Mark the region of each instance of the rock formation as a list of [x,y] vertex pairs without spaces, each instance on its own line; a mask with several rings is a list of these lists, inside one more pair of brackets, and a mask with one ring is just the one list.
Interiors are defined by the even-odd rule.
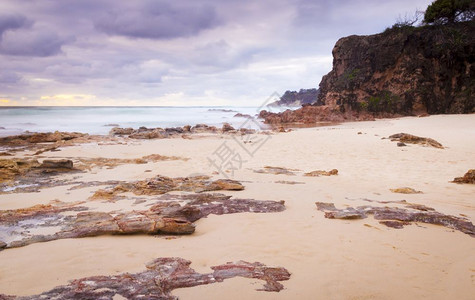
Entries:
[[301,89],[297,92],[298,91],[291,91],[287,90],[280,98],[279,100],[268,105],[270,106],[300,106],[306,104],[310,104],[316,102],[318,99],[319,91],[315,87],[310,89]]
[[211,267],[213,273],[201,274],[190,268],[191,261],[180,258],[158,258],[146,264],[147,270],[135,274],[126,273],[110,276],[94,276],[71,281],[68,285],[60,286],[39,295],[24,297],[9,296],[0,294],[0,299],[16,299],[20,300],[37,299],[56,299],[60,300],[79,299],[114,299],[118,296],[128,299],[178,299],[170,293],[175,289],[221,282],[229,278],[240,277],[262,280],[266,283],[258,291],[277,292],[282,291],[283,285],[279,282],[289,280],[291,275],[284,267],[269,267],[257,262],[251,263],[243,261],[233,262]]
[[444,149],[444,147],[440,143],[435,140],[430,138],[420,137],[405,133],[398,133],[400,134],[396,134],[389,136],[389,139],[391,139],[391,141],[394,141],[407,144],[417,144],[425,146],[430,146],[435,148]]
[[149,201],[156,201],[148,210],[137,210],[122,212],[89,211],[87,207],[83,206],[85,202],[59,205],[39,205],[24,209],[0,211],[0,248],[11,248],[24,246],[34,243],[69,238],[77,238],[113,234],[190,234],[194,232],[195,228],[194,222],[211,214],[219,215],[246,212],[258,213],[277,212],[285,210],[284,201],[261,201],[249,199],[234,199],[229,196],[218,194],[192,194],[188,195],[164,195]]
[[313,177],[323,176],[327,176],[338,175],[338,171],[337,169],[333,169],[329,171],[320,170],[309,172],[304,174],[304,176]]
[[333,70],[323,77],[320,84],[318,100],[313,105],[324,105],[319,108],[305,106],[299,109],[278,114],[266,112],[260,114],[266,123],[291,122],[315,123],[321,121],[348,120],[364,120],[372,117],[387,117],[403,115],[457,113],[475,113],[475,21],[452,24],[415,27],[410,26],[394,27],[382,33],[368,36],[351,36],[340,39],[333,49]]
[[422,205],[407,203],[405,201],[400,203],[406,204],[407,209],[395,207],[360,206],[355,208],[349,207],[342,209],[338,209],[331,203],[316,202],[317,209],[321,211],[325,212],[325,217],[331,219],[364,219],[369,215],[373,215],[375,219],[380,220],[380,224],[399,229],[414,222],[418,222],[444,226],[445,227],[460,231],[475,238],[475,227],[468,219],[459,217],[442,214],[429,207]]
[[128,192],[134,193],[136,195],[159,195],[174,191],[180,191],[200,193],[210,191],[227,190],[236,191],[243,190],[244,186],[238,181],[227,179],[220,179],[213,181],[211,181],[209,176],[202,176],[184,177],[172,178],[159,175],[153,178],[131,183],[121,183],[107,190],[98,190],[90,199],[107,199],[111,200],[121,194]]
[[454,178],[453,182],[456,183],[462,183],[471,184],[475,184],[475,169],[470,169],[472,170],[467,171],[465,175],[462,177],[458,177]]
[[123,128],[115,127],[110,130],[109,135],[114,136],[125,136],[134,139],[160,139],[178,137],[185,137],[191,134],[211,134],[224,133],[247,134],[251,134],[257,132],[253,129],[245,128],[236,129],[226,122],[220,130],[216,126],[211,126],[204,124],[198,124],[194,126],[186,125],[182,127],[162,128],[151,128],[141,127],[137,129],[129,128]]

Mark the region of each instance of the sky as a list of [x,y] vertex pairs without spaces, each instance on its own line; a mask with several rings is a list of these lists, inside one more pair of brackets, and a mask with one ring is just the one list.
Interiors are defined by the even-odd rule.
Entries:
[[390,0],[386,1],[364,0],[263,0],[259,1],[241,0],[189,0],[161,1],[144,0],[128,1],[106,0],[0,0],[0,105],[95,105],[240,106],[258,106],[275,92],[282,94],[287,90],[298,90],[302,88],[318,88],[321,78],[332,69],[332,48],[339,38],[353,34],[364,35],[379,33],[399,20],[412,16],[416,10],[425,10],[431,0]]

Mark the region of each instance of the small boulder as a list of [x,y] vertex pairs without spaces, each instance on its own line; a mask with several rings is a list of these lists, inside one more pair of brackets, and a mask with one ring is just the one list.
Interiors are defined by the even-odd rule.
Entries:
[[49,169],[73,169],[73,162],[70,160],[44,160],[40,166],[39,165],[40,168]]
[[453,182],[456,183],[475,184],[475,169],[470,169],[470,170],[466,172],[466,174],[462,177],[458,177],[454,178]]

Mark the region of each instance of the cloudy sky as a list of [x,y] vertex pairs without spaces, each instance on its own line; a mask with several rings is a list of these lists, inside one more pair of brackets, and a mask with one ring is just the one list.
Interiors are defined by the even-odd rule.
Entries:
[[338,38],[353,34],[369,34],[378,33],[405,16],[426,8],[431,0],[390,0],[386,1],[366,0],[264,0],[260,1],[232,0],[119,1],[115,0],[0,0],[0,105],[258,105],[274,92],[282,93],[286,90],[317,87],[323,75],[330,71],[332,62],[331,50]]

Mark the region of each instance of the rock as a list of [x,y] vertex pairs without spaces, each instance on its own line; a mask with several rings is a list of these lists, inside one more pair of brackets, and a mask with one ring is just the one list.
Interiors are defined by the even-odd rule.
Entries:
[[247,118],[252,119],[253,117],[251,115],[247,114],[238,113],[233,116],[234,117]]
[[419,144],[425,146],[429,146],[441,149],[445,148],[438,142],[430,138],[420,137],[405,133],[398,133],[400,134],[396,134],[389,136],[389,139],[391,139],[391,141],[397,141],[402,143]]
[[309,172],[304,174],[304,176],[316,177],[321,176],[327,176],[338,175],[338,171],[337,169],[333,169],[329,171],[324,171],[320,170]]
[[262,169],[258,170],[254,170],[255,173],[261,173],[279,175],[292,175],[290,176],[296,175],[294,171],[299,171],[294,169],[289,169],[280,167],[276,167],[266,166]]
[[394,193],[411,194],[421,194],[422,192],[409,187],[404,187],[400,188],[390,189],[390,191]]
[[198,124],[194,126],[189,130],[193,133],[215,133],[217,132],[217,128],[214,126],[209,126],[205,124]]
[[0,156],[13,156],[13,154],[6,152],[0,152]]
[[331,219],[361,219],[365,218],[369,215],[374,215],[375,219],[380,221],[380,223],[393,228],[403,228],[403,226],[411,224],[415,222],[419,222],[443,226],[449,228],[454,229],[469,235],[475,238],[475,227],[471,222],[464,218],[443,214],[436,211],[432,208],[426,206],[401,202],[406,205],[409,209],[394,207],[379,207],[369,206],[349,207],[342,209],[336,209],[333,203],[328,203],[316,202],[318,210],[325,212],[325,217]]
[[199,193],[208,191],[229,190],[243,190],[244,186],[240,183],[238,181],[226,179],[222,179],[211,181],[209,176],[201,176],[172,178],[159,175],[151,179],[124,184],[120,184],[109,190],[98,190],[90,199],[114,199],[115,196],[126,192],[130,192],[139,195],[158,195],[173,191],[180,191],[195,192]]
[[456,183],[462,183],[471,184],[475,184],[475,169],[469,169],[463,177],[458,177],[454,178],[453,182]]
[[[473,113],[475,108],[475,98],[473,94],[473,69],[468,70],[467,66],[472,65],[475,51],[474,37],[475,27],[474,22],[462,22],[455,24],[415,27],[410,26],[394,27],[378,34],[361,36],[354,35],[342,38],[333,47],[333,69],[322,80],[319,85],[320,93],[316,104],[325,105],[339,111],[359,111],[369,113],[379,117],[391,117],[401,115],[460,113]],[[453,41],[453,36],[459,36],[457,42]]]
[[111,124],[105,124],[104,127],[119,127],[119,124],[113,123],[109,123]]
[[191,130],[191,126],[189,125],[185,125],[183,128],[184,132],[190,132]]
[[233,127],[228,123],[224,123],[221,130],[222,130],[222,132],[236,131],[235,130],[235,128]]
[[64,160],[44,160],[40,166],[39,167],[39,168],[48,169],[73,169],[73,162],[70,160],[62,159]]
[[[4,248],[22,247],[29,244],[67,238],[77,238],[116,234],[190,234],[194,232],[195,228],[194,222],[211,214],[219,215],[246,212],[259,213],[280,212],[286,209],[284,201],[261,201],[249,199],[236,199],[220,194],[191,194],[187,195],[165,195],[154,199],[156,203],[147,210],[123,212],[112,212],[90,211],[78,204],[51,205],[39,205],[25,209],[9,210],[0,211],[0,226],[8,229],[3,236],[14,242],[8,242]],[[31,224],[34,224],[36,231],[31,231]],[[45,231],[49,234],[39,234]]]
[[399,147],[403,147],[408,146],[406,144],[402,142],[398,142],[397,145]]
[[68,141],[88,136],[87,134],[78,133],[74,132],[71,133],[67,132],[61,132],[57,131],[53,133],[49,132],[50,133],[30,133],[19,135],[11,136],[0,138],[0,145],[11,146],[24,145],[42,143],[48,143],[64,141]]
[[[279,282],[289,280],[291,275],[284,267],[269,267],[257,262],[251,263],[243,261],[233,262],[211,267],[213,271],[209,273],[201,274],[190,268],[192,262],[181,258],[158,258],[146,264],[146,270],[139,273],[124,273],[111,276],[94,276],[73,280],[68,285],[60,286],[38,295],[24,297],[20,299],[115,299],[118,295],[127,299],[162,299],[166,300],[177,299],[171,292],[176,289],[216,283],[235,277],[242,277],[265,282],[264,286],[258,290],[270,292],[279,292],[285,287]],[[0,299],[9,299],[10,296],[0,295]]]
[[129,135],[133,133],[134,131],[134,129],[129,127],[130,128],[123,128],[115,127],[110,130],[109,135],[114,135],[112,136],[119,135]]
[[0,250],[6,247],[7,247],[7,243],[6,243],[2,241],[0,241]]

